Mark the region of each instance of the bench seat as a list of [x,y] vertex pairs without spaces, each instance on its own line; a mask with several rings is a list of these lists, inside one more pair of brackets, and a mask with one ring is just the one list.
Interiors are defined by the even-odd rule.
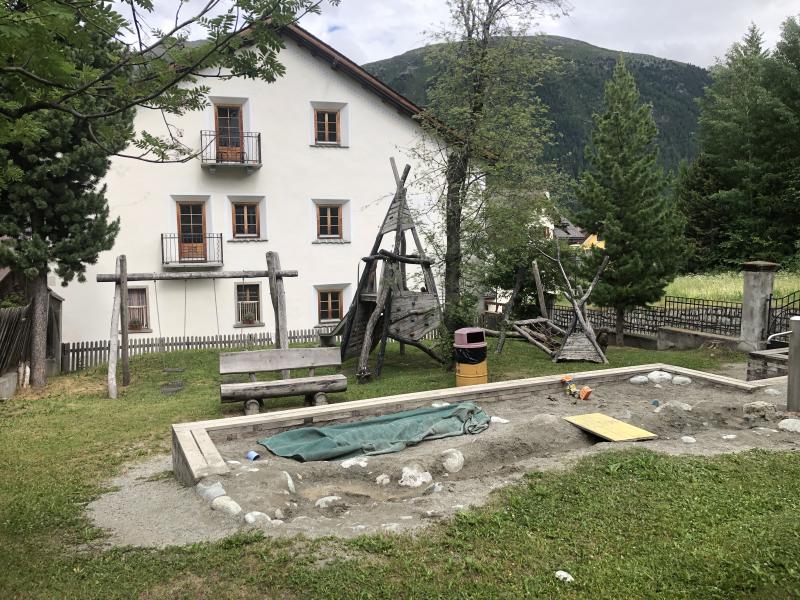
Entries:
[[340,374],[326,375],[268,381],[262,381],[221,384],[220,389],[221,402],[239,402],[251,399],[261,400],[261,399],[291,396],[310,395],[321,392],[325,393],[347,391],[347,377],[341,373]]

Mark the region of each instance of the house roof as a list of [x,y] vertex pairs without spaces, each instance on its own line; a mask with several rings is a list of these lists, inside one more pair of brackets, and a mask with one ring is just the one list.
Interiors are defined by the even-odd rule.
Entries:
[[582,243],[589,235],[587,231],[573,224],[567,220],[563,220],[558,226],[554,227],[553,234],[556,239],[567,239],[571,243]]
[[364,87],[378,96],[385,102],[392,105],[403,114],[412,117],[422,113],[422,108],[369,73],[353,61],[297,24],[290,24],[284,28],[284,33],[299,45],[308,49],[314,55],[326,60],[334,70],[338,70],[354,79]]

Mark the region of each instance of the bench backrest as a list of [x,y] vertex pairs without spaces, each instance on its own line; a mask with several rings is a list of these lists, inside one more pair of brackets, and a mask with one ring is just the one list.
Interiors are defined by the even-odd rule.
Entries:
[[341,355],[339,347],[329,347],[325,348],[301,348],[281,350],[273,349],[227,353],[220,353],[220,374],[252,373],[290,369],[298,369],[335,366],[341,366]]

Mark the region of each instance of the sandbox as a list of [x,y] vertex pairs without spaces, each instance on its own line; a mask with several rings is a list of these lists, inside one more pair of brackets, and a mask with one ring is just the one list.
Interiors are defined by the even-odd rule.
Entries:
[[[131,534],[115,536],[118,543],[161,545],[218,538],[243,528],[258,527],[270,535],[342,536],[416,530],[468,507],[484,503],[492,491],[513,482],[529,471],[562,467],[587,454],[611,448],[638,446],[668,453],[711,454],[761,448],[792,450],[800,443],[800,434],[777,430],[785,402],[786,377],[751,382],[660,364],[578,373],[574,379],[595,389],[588,402],[565,395],[558,376],[526,379],[223,419],[173,425],[173,470],[183,489],[173,479],[144,483],[115,482],[122,490],[100,498],[89,510],[98,525],[110,530],[129,527]],[[345,461],[301,462],[272,455],[257,441],[280,431],[310,423],[320,425],[351,420],[438,403],[473,401],[495,418],[486,432],[423,442],[397,453],[358,457]],[[564,421],[563,417],[596,411],[658,434],[658,440],[622,443],[607,443]],[[633,385],[630,378],[658,370],[692,379],[688,385],[671,383]],[[171,532],[182,529],[174,520],[185,520],[185,531],[159,537],[157,521],[168,513]],[[227,504],[202,498],[198,491],[223,488]],[[136,520],[147,521],[150,529],[146,540],[137,538]],[[259,460],[249,461],[244,456],[252,449],[262,454]],[[764,410],[744,408],[754,402],[763,402]],[[103,507],[104,502],[115,505],[111,518]],[[135,492],[136,485],[149,490],[146,496]],[[158,503],[147,508],[154,493]],[[170,497],[176,498],[174,510],[170,510]],[[137,495],[133,504],[125,493]]]

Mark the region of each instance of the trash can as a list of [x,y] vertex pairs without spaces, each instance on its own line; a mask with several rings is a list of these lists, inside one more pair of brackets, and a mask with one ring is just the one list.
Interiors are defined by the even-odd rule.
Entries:
[[454,353],[456,365],[456,386],[460,387],[475,384],[488,383],[487,350],[484,329],[471,327],[459,329],[454,332]]

